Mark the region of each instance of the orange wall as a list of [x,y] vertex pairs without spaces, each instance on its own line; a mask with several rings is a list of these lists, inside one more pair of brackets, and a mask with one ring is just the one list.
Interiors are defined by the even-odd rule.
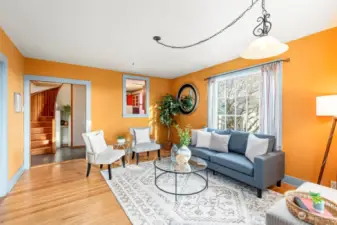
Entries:
[[[288,43],[290,48],[288,52],[276,58],[291,58],[291,63],[284,63],[283,72],[283,149],[286,153],[286,174],[298,178],[315,182],[317,179],[331,125],[331,119],[327,118],[317,117],[315,111],[315,100],[316,96],[332,94],[337,94],[337,28],[328,30],[305,37]],[[239,58],[212,67],[177,78],[173,80],[173,93],[177,93],[180,86],[184,83],[192,83],[196,85],[200,94],[200,101],[199,106],[195,112],[189,116],[180,116],[179,120],[182,125],[190,124],[192,127],[199,128],[207,124],[207,82],[203,78],[229,71],[245,67],[264,62]],[[337,137],[335,137],[324,176],[324,184],[329,185],[330,180],[336,180],[337,172]]]
[[150,118],[122,118],[122,77],[123,73],[114,71],[66,64],[26,58],[25,60],[24,69],[25,74],[56,77],[91,81],[92,87],[92,130],[104,129],[106,141],[111,144],[116,142],[117,135],[123,135],[128,134],[129,127],[146,126],[152,124],[154,128],[154,134],[157,140],[161,141],[165,140],[167,130],[161,129],[163,127],[157,123],[157,114],[154,108],[155,104],[160,100],[160,97],[170,92],[172,84],[172,80],[150,77]]
[[23,74],[24,58],[18,50],[0,27],[0,52],[6,56],[8,61],[8,178],[11,179],[12,177],[18,170],[23,164],[24,153],[23,146],[24,141],[23,134],[23,113],[14,113],[14,92],[19,92],[23,97]]

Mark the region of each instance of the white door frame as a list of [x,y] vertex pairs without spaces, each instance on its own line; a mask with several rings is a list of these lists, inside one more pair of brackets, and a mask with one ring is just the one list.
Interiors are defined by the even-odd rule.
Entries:
[[0,52],[0,197],[4,196],[8,193],[9,189],[8,170],[8,62],[6,56]]
[[24,130],[24,169],[30,169],[30,112],[30,81],[36,81],[51,82],[60,83],[77,84],[86,86],[86,132],[91,132],[91,81],[80,80],[61,78],[46,76],[40,76],[32,75],[26,74],[28,75],[24,75]]

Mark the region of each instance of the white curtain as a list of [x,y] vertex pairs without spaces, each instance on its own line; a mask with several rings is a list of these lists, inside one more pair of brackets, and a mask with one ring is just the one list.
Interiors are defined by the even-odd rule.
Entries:
[[282,79],[282,62],[275,62],[277,63],[272,63],[261,66],[262,82],[261,94],[260,103],[260,133],[274,135],[276,138],[276,144],[275,146],[276,150],[282,150],[282,95],[281,85]]
[[215,112],[217,112],[217,102],[216,97],[217,99],[216,86],[216,78],[210,78],[208,81],[208,122],[207,126],[211,128],[216,128],[217,126],[217,116]]

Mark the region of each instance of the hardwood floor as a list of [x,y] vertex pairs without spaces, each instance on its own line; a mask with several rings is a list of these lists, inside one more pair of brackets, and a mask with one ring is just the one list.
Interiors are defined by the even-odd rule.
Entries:
[[[74,225],[81,224],[101,224],[117,225],[131,224],[124,212],[99,172],[99,166],[92,166],[89,178],[86,178],[86,162],[83,158],[56,164],[34,167],[30,171],[26,171],[7,197],[0,199],[0,224],[46,224],[50,225],[57,224],[70,224]],[[272,187],[273,190],[281,193],[294,188],[284,183],[281,188],[276,187]],[[149,160],[155,159],[157,155],[156,152],[151,152]],[[140,161],[144,161],[148,160],[146,154],[140,155]],[[162,151],[162,157],[169,155],[168,151]],[[117,163],[112,166],[121,166]]]

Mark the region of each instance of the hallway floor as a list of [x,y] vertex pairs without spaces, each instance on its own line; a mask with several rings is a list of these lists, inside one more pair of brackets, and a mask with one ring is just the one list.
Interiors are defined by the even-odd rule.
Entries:
[[31,156],[31,166],[43,165],[44,164],[54,163],[66,161],[76,159],[85,159],[85,148],[76,148],[72,149],[68,147],[64,147],[64,148],[57,149],[55,154],[34,155]]

